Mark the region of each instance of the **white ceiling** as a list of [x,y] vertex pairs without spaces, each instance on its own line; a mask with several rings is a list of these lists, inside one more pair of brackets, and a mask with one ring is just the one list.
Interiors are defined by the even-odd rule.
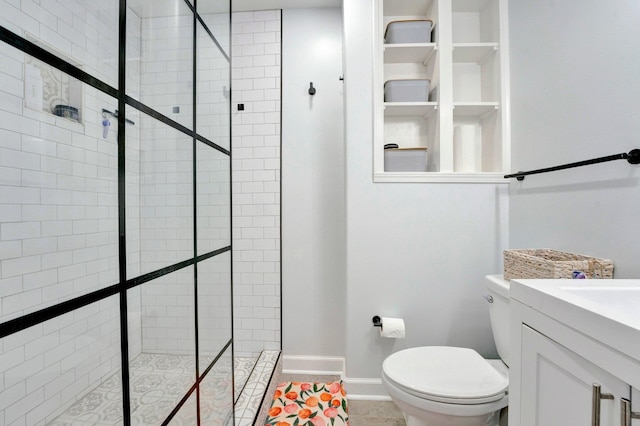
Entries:
[[[239,11],[264,10],[299,8],[337,8],[342,7],[342,0],[232,0],[232,11]],[[204,0],[198,0],[201,2]]]
[[[342,0],[231,0],[232,6],[232,11],[271,10],[297,8],[337,8],[342,7]],[[136,14],[143,18],[150,17],[185,15],[189,13],[189,9],[184,2],[184,0],[129,0],[128,4]],[[221,13],[228,12],[228,0],[199,0],[198,5],[199,11],[204,14],[211,13]]]

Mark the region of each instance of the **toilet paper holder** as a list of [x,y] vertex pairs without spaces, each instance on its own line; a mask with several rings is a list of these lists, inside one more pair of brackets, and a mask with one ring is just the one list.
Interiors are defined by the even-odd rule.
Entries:
[[382,327],[382,321],[380,316],[376,315],[372,318],[372,319],[374,327]]

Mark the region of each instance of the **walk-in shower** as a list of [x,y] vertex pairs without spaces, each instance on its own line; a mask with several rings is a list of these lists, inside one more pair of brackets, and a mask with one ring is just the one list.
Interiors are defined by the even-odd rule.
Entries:
[[232,266],[231,236],[230,1],[1,0],[0,12],[0,425],[214,424],[224,425],[233,423]]

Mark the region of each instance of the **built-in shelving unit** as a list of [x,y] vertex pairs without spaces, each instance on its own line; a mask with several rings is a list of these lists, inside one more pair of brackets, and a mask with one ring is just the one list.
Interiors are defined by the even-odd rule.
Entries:
[[[374,182],[503,182],[502,174],[509,170],[508,71],[507,0],[376,0],[376,42],[374,76]],[[427,148],[427,171],[384,172],[384,144],[395,143],[402,148]],[[430,43],[385,44],[384,35],[388,24],[393,21],[426,20],[434,22]],[[428,102],[385,102],[383,88],[386,81],[398,79],[430,79]]]

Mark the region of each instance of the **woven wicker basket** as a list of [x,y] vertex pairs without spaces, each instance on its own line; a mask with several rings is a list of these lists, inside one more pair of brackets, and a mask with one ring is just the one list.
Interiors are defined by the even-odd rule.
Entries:
[[586,278],[613,278],[613,261],[550,249],[512,249],[504,251],[504,278],[508,280],[522,278],[539,278],[544,279],[561,278],[574,279],[574,273],[583,273]]

